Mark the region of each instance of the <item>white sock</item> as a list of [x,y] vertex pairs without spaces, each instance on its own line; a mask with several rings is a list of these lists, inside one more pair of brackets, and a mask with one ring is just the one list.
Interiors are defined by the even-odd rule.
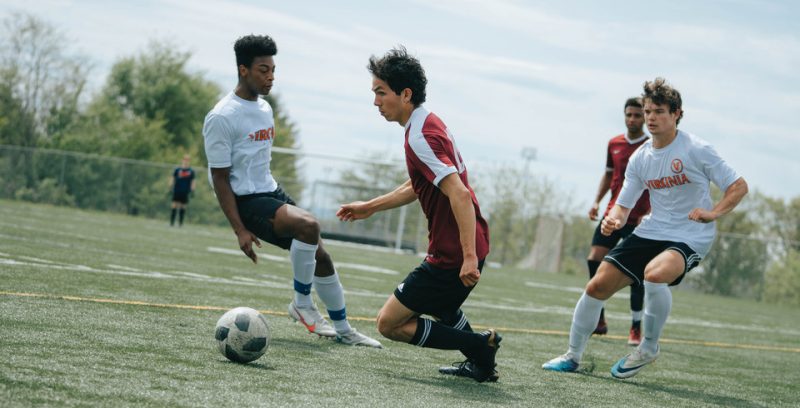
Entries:
[[643,339],[640,346],[644,351],[652,354],[656,352],[658,348],[658,342],[663,328],[671,309],[672,301],[672,295],[667,283],[654,283],[646,281],[644,283],[645,290],[643,328]]
[[589,337],[596,327],[600,314],[600,312],[604,305],[604,301],[592,297],[584,292],[576,305],[571,326],[569,340],[569,349],[568,353],[571,354],[576,361],[580,361]]
[[338,274],[335,271],[334,274],[329,276],[324,277],[314,276],[314,287],[320,299],[324,302],[330,318],[338,334],[348,333],[352,330],[346,317],[345,298],[344,300],[343,288],[340,282]]
[[296,305],[300,307],[310,307],[313,303],[310,295],[313,277],[316,265],[315,255],[319,245],[308,244],[297,240],[293,240],[290,249],[290,259],[292,264],[294,279],[294,300]]
[[631,311],[632,319],[632,321],[637,322],[642,320],[643,312],[642,310],[638,311]]

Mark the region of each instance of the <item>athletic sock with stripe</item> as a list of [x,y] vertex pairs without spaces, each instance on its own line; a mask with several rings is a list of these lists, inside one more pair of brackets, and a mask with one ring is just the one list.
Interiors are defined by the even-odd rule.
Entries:
[[461,350],[465,355],[472,354],[475,350],[479,350],[487,345],[487,338],[484,334],[464,331],[443,324],[432,320],[421,317],[417,319],[417,327],[414,335],[408,344],[416,345],[421,347],[451,350]]
[[306,243],[293,239],[290,248],[290,258],[293,270],[294,280],[294,298],[295,304],[299,307],[308,307],[312,306],[312,299],[310,295],[316,263],[315,257],[318,246]]
[[315,289],[319,297],[325,305],[329,316],[338,334],[349,333],[352,329],[346,317],[345,299],[342,286],[339,279],[338,273],[334,272],[333,275],[322,277],[314,276],[313,280]]

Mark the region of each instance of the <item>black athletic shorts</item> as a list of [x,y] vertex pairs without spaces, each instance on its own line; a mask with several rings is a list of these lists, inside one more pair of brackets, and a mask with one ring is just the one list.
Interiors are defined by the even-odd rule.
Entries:
[[259,193],[240,196],[236,196],[237,205],[240,217],[245,227],[260,239],[284,249],[290,249],[293,237],[281,237],[276,235],[273,229],[272,219],[279,208],[286,204],[297,205],[292,198],[282,190],[280,186],[275,191],[266,193]]
[[189,200],[189,193],[188,191],[182,192],[177,191],[173,191],[172,201],[174,202],[178,202],[183,204],[187,204]]
[[644,272],[647,264],[661,253],[667,250],[673,250],[681,254],[685,262],[685,270],[670,286],[679,284],[687,272],[699,264],[701,257],[686,244],[681,242],[652,240],[639,237],[635,233],[631,235],[614,248],[604,257],[604,261],[609,262],[634,280],[634,285],[642,285],[644,280]]
[[632,233],[636,226],[632,224],[627,224],[620,229],[614,231],[608,236],[603,235],[601,232],[601,223],[598,223],[593,236],[591,246],[599,246],[611,249],[615,247],[620,241],[625,239]]
[[[395,297],[405,306],[415,312],[439,318],[446,318],[457,312],[474,287],[466,287],[459,278],[460,268],[446,269],[438,268],[424,261],[420,266],[410,273],[398,286],[394,292]],[[478,269],[482,271],[484,260],[478,262]]]

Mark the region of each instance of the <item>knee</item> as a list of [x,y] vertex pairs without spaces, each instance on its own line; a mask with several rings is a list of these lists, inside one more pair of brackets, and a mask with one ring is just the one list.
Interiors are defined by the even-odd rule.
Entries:
[[605,293],[601,284],[595,283],[592,279],[587,285],[585,289],[585,293],[590,296],[596,299],[606,300]]
[[320,235],[320,226],[317,220],[313,216],[309,215],[299,219],[296,225],[295,232],[295,238],[296,238],[303,242],[310,243],[317,243]]
[[595,277],[590,280],[586,286],[585,290],[586,294],[596,299],[602,300],[606,300],[613,295],[613,290],[612,285],[597,277],[601,275],[598,273]]
[[381,335],[387,338],[391,339],[394,330],[394,326],[391,322],[383,312],[381,309],[378,314],[376,321],[377,329]]

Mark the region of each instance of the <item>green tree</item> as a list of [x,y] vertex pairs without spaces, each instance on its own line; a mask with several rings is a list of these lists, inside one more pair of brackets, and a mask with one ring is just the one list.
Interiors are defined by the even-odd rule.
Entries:
[[3,21],[3,29],[0,38],[0,93],[7,94],[2,96],[4,107],[8,108],[8,104],[20,104],[0,113],[0,123],[17,126],[13,132],[3,132],[1,143],[29,146],[41,146],[67,129],[77,121],[81,97],[84,91],[90,66],[87,59],[70,51],[72,43],[55,27],[36,17],[28,14],[13,13]]
[[[300,175],[300,163],[298,155],[278,152],[273,152],[270,166],[272,174],[285,190],[292,196],[297,198],[301,197],[304,187],[304,183]],[[268,95],[265,99],[272,107],[275,119],[275,136],[273,146],[281,148],[286,148],[298,150],[300,149],[296,125],[285,112],[280,98],[276,95]]]
[[780,261],[773,263],[771,267],[767,270],[763,299],[768,302],[775,303],[779,303],[800,306],[800,252],[791,249]]
[[767,246],[764,241],[756,239],[760,231],[759,224],[752,219],[743,207],[741,210],[732,212],[717,220],[718,236],[713,248],[702,264],[702,273],[693,276],[705,292],[731,296],[743,296],[759,298],[763,285],[764,274],[767,263]]
[[527,171],[508,165],[503,165],[486,168],[481,168],[469,174],[476,179],[471,181],[482,208],[483,213],[489,223],[491,237],[492,259],[504,264],[517,262],[530,253],[536,237],[537,226],[540,216],[553,216],[561,218],[563,214],[573,212],[573,204],[566,193],[559,191],[554,183],[546,178],[534,175]]
[[[2,21],[0,32],[0,143],[27,147],[48,146],[51,140],[77,121],[80,99],[83,92],[89,67],[88,60],[70,52],[71,44],[55,27],[29,14],[13,13]],[[37,163],[33,153],[27,149],[2,160],[1,166],[3,171],[1,194],[6,197],[33,197],[28,193],[37,189],[40,179],[49,177],[46,172],[40,173],[41,163]],[[36,195],[41,202],[54,195]]]
[[189,152],[202,157],[202,129],[204,116],[213,106],[221,92],[219,86],[203,77],[202,73],[194,73],[189,70],[190,52],[181,51],[171,44],[153,41],[149,44],[148,48],[137,56],[123,58],[114,64],[104,87],[99,97],[102,103],[118,106],[123,113],[161,124],[166,133],[166,145],[168,149],[159,156],[150,158],[165,161],[178,161],[184,152]]
[[163,125],[163,120],[150,120],[124,112],[118,105],[108,104],[101,100],[94,100],[82,115],[82,120],[71,131],[60,138],[57,147],[59,149],[110,156],[144,160],[149,160],[161,158],[168,147],[169,135]]

